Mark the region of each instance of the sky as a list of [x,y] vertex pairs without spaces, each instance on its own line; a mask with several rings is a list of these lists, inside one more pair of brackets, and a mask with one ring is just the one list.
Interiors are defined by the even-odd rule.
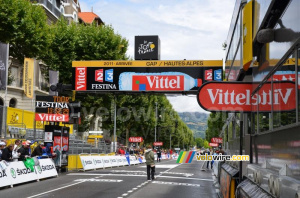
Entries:
[[[161,46],[161,60],[223,60],[226,52],[222,49],[222,44],[226,41],[234,6],[236,0],[79,0],[82,13],[92,11],[98,15],[106,25],[111,25],[117,33],[129,41],[129,48],[126,54],[134,60],[134,37],[138,35],[159,35]],[[198,106],[196,96],[177,96],[168,98],[177,112],[206,112]]]

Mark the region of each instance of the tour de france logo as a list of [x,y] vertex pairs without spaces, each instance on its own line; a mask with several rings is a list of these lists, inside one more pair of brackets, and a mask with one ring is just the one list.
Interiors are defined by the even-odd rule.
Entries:
[[16,172],[13,167],[12,169],[11,167],[10,171],[11,175],[15,180],[16,176]]
[[144,54],[152,52],[154,52],[155,46],[156,45],[152,42],[149,42],[145,40],[144,39],[144,43],[143,44],[139,44],[138,51],[139,54]]

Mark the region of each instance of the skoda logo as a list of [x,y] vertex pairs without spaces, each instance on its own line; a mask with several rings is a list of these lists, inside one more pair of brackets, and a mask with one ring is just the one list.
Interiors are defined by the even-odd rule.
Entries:
[[40,166],[37,166],[37,170],[40,175],[42,172],[42,170]]
[[95,159],[93,159],[94,165],[97,165],[97,163]]
[[82,162],[83,167],[85,167],[85,161],[83,159]]
[[10,172],[12,177],[15,178],[16,178],[16,171],[12,168],[11,167]]

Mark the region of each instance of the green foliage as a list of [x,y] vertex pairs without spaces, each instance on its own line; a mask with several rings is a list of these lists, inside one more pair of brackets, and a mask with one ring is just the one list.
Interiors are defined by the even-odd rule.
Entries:
[[66,84],[71,84],[72,80],[72,61],[77,60],[123,60],[127,59],[125,53],[128,46],[128,41],[115,33],[113,27],[104,25],[98,26],[78,24],[73,23],[69,25],[67,23],[62,17],[56,24],[52,25],[50,29],[51,37],[50,45],[46,54],[40,58],[46,63],[51,70],[59,71],[59,81]]
[[0,41],[4,43],[10,43],[10,55],[18,59],[21,63],[24,61],[24,57],[30,57],[28,58],[38,57],[46,52],[49,44],[49,34],[46,15],[42,7],[33,5],[28,1],[22,0],[0,0]]
[[226,118],[226,114],[221,112],[216,112],[212,113],[211,113],[208,119],[207,124],[208,127],[206,131],[206,140],[210,142],[211,138],[214,137],[219,137],[220,132],[221,133],[223,125],[225,124]]

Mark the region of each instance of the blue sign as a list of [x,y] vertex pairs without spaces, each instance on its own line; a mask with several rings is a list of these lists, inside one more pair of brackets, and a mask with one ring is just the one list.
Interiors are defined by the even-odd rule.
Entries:
[[109,82],[113,82],[113,69],[107,69],[109,70],[105,70],[105,81]]
[[222,81],[222,70],[220,69],[218,70],[214,70],[214,80],[217,81]]
[[130,161],[129,154],[125,154],[125,156],[127,160],[129,165],[130,165]]

